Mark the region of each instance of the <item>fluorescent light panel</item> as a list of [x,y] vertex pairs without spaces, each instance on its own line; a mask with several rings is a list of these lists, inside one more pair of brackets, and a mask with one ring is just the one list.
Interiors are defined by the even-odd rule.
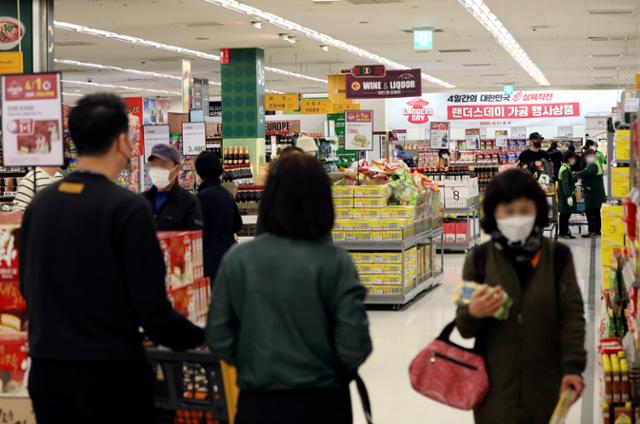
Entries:
[[139,92],[140,91],[144,91],[152,93],[165,95],[172,96],[180,96],[181,92],[164,90],[146,88],[126,86],[124,85],[118,85],[102,83],[97,83],[84,81],[66,80],[62,79],[62,83],[66,84],[86,86],[104,88],[133,91]]
[[[148,47],[169,51],[182,55],[191,56],[207,60],[220,61],[220,57],[213,54],[166,44],[112,32],[60,21],[54,21],[54,26],[59,29],[70,31],[74,31],[79,33],[101,37],[123,42],[130,44]],[[265,67],[266,70],[288,76],[326,84],[329,82],[325,79],[317,78],[306,75],[296,73],[277,68]]]
[[[383,64],[387,67],[393,69],[411,69],[406,66],[358,47],[332,37],[283,18],[279,16],[234,0],[203,0],[209,3],[215,5],[234,11],[271,24],[287,31],[294,32],[325,45],[340,49],[373,62]],[[425,73],[422,73],[422,78],[427,81],[446,88],[455,88],[455,86]]]
[[533,62],[518,42],[495,15],[482,0],[458,0],[461,5],[489,32],[497,43],[504,48],[521,67],[541,86],[550,86],[549,82],[537,65]]

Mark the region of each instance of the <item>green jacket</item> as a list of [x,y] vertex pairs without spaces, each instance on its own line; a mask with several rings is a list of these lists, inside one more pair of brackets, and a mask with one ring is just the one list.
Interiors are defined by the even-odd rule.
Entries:
[[574,174],[575,178],[582,178],[582,185],[584,189],[585,207],[588,209],[600,208],[602,204],[606,201],[606,195],[604,186],[603,169],[599,162],[591,163],[584,169]]
[[[559,203],[558,212],[562,214],[571,214],[576,212],[575,182],[575,180],[572,175],[570,164],[563,163],[560,169],[558,179],[558,201]],[[573,206],[569,206],[567,199],[572,197],[573,201]]]
[[598,150],[595,150],[595,153],[597,157],[598,161],[603,168],[606,163],[606,158],[602,152]]
[[[585,338],[585,325],[582,296],[578,286],[572,257],[567,247],[545,238],[539,263],[522,290],[515,267],[509,258],[492,244],[487,250],[485,274],[485,282],[491,286],[501,285],[513,300],[508,319],[502,322],[493,318],[477,319],[471,317],[466,306],[458,308],[456,324],[463,337],[479,337],[484,344],[483,350],[490,381],[490,389],[483,403],[474,411],[476,424],[547,424],[558,400],[562,375],[581,375],[586,366]],[[556,248],[567,249],[565,256],[567,260],[561,275],[554,278],[554,252]],[[472,252],[466,259],[462,275],[465,280],[473,280],[476,275]]]
[[224,258],[215,281],[207,328],[207,343],[220,358],[236,366],[238,371],[238,386],[242,389],[266,390],[333,387],[348,381],[372,351],[368,320],[363,302],[366,290],[359,282],[355,266],[347,253],[329,241],[315,241],[296,240],[265,233],[252,241],[236,246]]

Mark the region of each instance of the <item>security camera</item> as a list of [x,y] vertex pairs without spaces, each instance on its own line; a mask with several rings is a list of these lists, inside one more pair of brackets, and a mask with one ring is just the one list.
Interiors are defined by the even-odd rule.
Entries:
[[90,83],[94,82],[93,81],[93,79],[91,78],[87,78],[87,82]]

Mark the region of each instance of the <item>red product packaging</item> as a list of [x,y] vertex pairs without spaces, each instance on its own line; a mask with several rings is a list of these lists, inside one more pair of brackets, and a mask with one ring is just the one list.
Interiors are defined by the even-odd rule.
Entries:
[[27,332],[0,331],[0,370],[12,372],[24,373],[27,367],[28,345],[27,336]]
[[459,243],[466,243],[467,241],[467,234],[468,222],[466,221],[460,221],[462,222],[458,222],[455,224],[456,232],[456,242]]
[[19,263],[18,246],[19,225],[6,224],[4,225],[0,225],[0,282],[10,281],[13,282],[18,282],[18,267]]
[[452,222],[447,222],[449,223],[444,223],[444,228],[445,238],[446,242],[453,243],[455,242],[456,238],[456,224]]
[[205,326],[210,301],[210,280],[207,278],[200,278],[191,283],[172,290],[168,290],[168,297],[175,310],[185,316],[197,325]]
[[158,236],[161,248],[163,252],[167,272],[166,281],[168,290],[173,290],[189,284],[202,277],[203,273],[202,236],[202,231],[192,231],[188,232],[159,232]]

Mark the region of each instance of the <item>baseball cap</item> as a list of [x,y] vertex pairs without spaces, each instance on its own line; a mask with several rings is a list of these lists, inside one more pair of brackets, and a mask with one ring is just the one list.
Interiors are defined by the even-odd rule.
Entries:
[[533,139],[540,140],[544,140],[544,137],[539,134],[541,133],[538,132],[534,132],[529,135],[529,140],[535,140]]
[[177,165],[181,163],[179,152],[173,147],[169,145],[163,144],[158,144],[153,147],[151,153],[149,157],[149,161],[155,158],[165,161],[173,161]]

